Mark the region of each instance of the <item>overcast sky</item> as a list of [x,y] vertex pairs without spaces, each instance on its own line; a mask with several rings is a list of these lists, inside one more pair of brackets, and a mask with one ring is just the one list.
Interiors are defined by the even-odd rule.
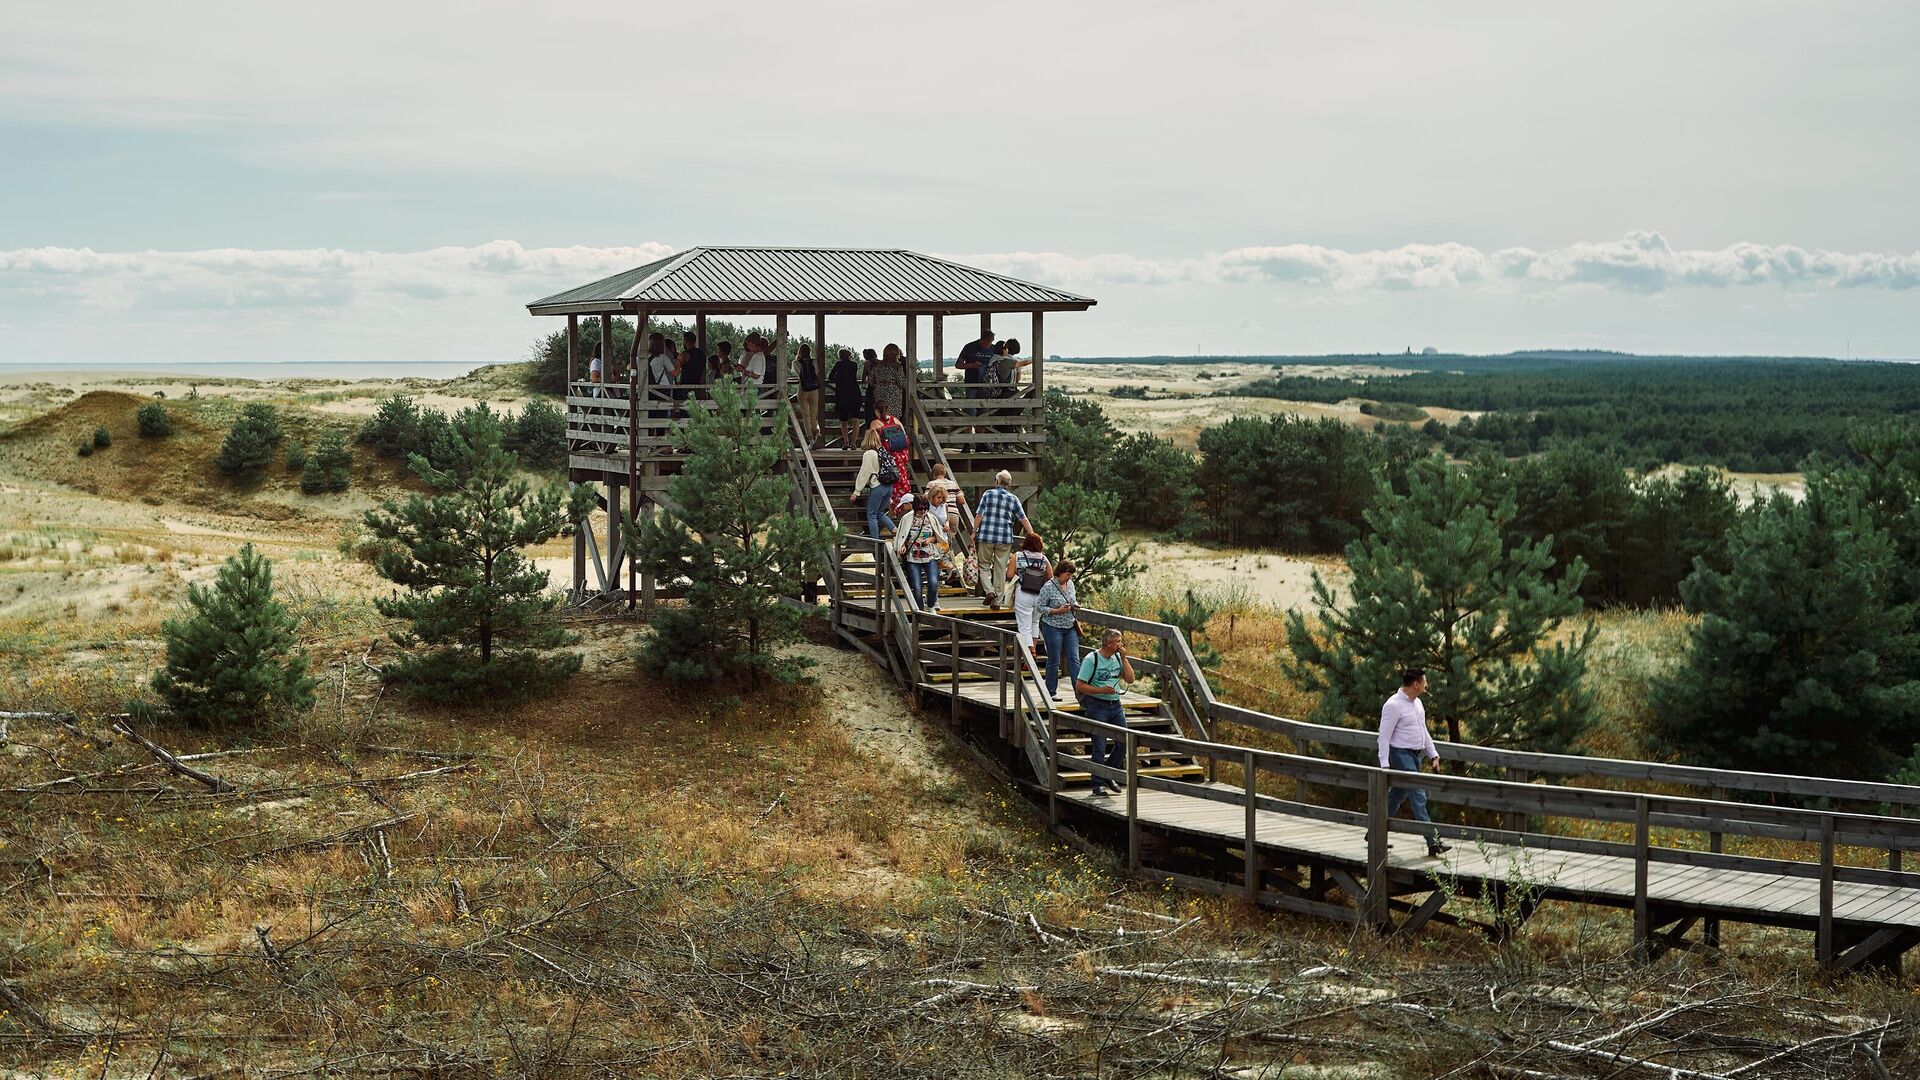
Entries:
[[951,256],[1097,296],[1096,310],[1049,321],[1048,350],[1068,354],[1311,352],[1595,347],[1655,351],[1920,357],[1920,88],[1912,67],[1920,4],[1735,2],[1226,4],[1125,2],[934,5],[785,3],[150,3],[8,4],[0,40],[0,360],[514,359],[543,328],[523,303],[677,248],[710,242],[903,247]]

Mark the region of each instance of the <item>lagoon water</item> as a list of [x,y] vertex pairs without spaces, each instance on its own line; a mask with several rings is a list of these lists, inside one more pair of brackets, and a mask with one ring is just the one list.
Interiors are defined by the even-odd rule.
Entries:
[[162,375],[176,375],[263,380],[302,378],[347,380],[409,378],[452,379],[499,360],[476,360],[472,361],[361,361],[357,362],[303,361],[256,362],[234,361],[118,362],[0,362],[0,378],[35,372],[84,372],[101,374],[123,372],[146,378]]

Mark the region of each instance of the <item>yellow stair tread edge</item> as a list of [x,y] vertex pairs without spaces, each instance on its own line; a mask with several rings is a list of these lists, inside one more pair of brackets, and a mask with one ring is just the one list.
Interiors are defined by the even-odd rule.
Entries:
[[[1202,776],[1206,773],[1204,767],[1196,765],[1180,765],[1178,766],[1156,766],[1137,768],[1135,774],[1163,778],[1176,778],[1188,776]],[[1091,774],[1087,772],[1060,772],[1059,776],[1062,782],[1077,782],[1091,780]]]

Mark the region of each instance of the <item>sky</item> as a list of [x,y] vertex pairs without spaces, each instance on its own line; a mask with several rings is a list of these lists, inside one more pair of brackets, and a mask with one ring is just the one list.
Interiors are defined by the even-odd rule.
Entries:
[[[1920,4],[1612,0],[1608,3],[971,3],[962,7],[866,3],[328,3],[6,3],[0,46],[0,361],[516,360],[551,323],[526,314],[526,301],[698,244],[875,246],[923,250],[1097,297],[1097,308],[1048,320],[1047,351],[1068,355],[1499,351],[1543,346],[1685,353],[1920,357],[1920,89],[1907,55],[1920,36]],[[898,327],[859,325],[843,336],[898,340]]]

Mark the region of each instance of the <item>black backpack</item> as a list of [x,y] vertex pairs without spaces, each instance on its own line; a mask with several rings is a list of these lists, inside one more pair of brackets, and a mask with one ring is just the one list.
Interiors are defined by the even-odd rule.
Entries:
[[1038,595],[1048,578],[1047,566],[1044,558],[1030,553],[1024,553],[1018,561],[1019,576],[1018,581],[1019,588],[1024,592]]
[[891,454],[880,451],[878,455],[879,461],[877,476],[879,486],[891,487],[896,486],[900,478],[895,460]]

